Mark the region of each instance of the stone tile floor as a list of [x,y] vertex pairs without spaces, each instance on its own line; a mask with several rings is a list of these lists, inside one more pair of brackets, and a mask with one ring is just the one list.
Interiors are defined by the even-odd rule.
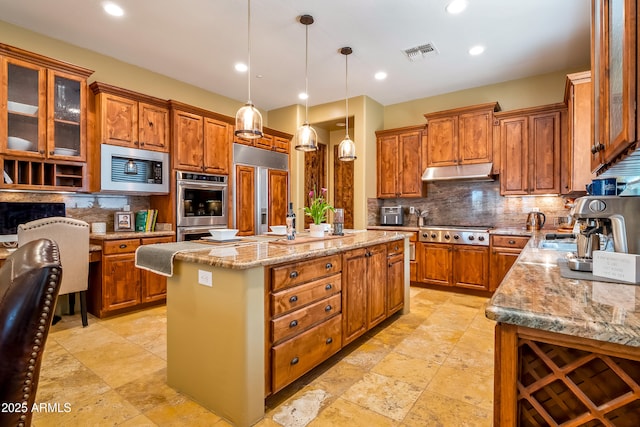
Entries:
[[[256,425],[261,427],[382,426],[420,427],[429,426],[492,426],[494,323],[484,317],[485,298],[411,287],[411,314],[392,317],[316,369],[266,401],[266,417]],[[46,346],[36,403],[48,403],[50,409],[34,414],[34,427],[59,426],[230,426],[227,422],[166,385],[166,308],[162,306],[114,318],[101,320],[90,316],[88,328],[82,328],[79,315],[67,316],[52,328]]]

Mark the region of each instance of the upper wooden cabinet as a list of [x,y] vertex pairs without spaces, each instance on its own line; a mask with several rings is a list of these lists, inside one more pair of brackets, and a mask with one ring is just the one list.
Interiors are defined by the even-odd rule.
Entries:
[[554,194],[560,194],[560,147],[564,132],[566,137],[566,125],[562,124],[564,118],[566,122],[566,106],[562,104],[551,105],[496,113],[501,153],[500,183],[501,195]]
[[567,75],[565,89],[565,103],[567,107],[567,137],[561,147],[561,194],[586,193],[586,185],[590,183],[593,177],[590,166],[591,156],[590,148],[592,143],[591,102],[591,71],[587,71]]
[[234,136],[234,142],[259,148],[288,154],[290,151],[289,147],[292,136],[269,128],[264,128],[263,131],[264,132],[263,137],[255,139],[247,139]]
[[411,197],[423,197],[423,184],[421,176],[425,166],[423,158],[426,142],[426,136],[423,125],[410,127],[380,131],[376,132],[377,140],[377,197],[382,198]]
[[232,119],[224,116],[174,101],[170,101],[172,120],[172,149],[173,167],[178,170],[222,174],[228,174],[231,162]]
[[427,166],[448,166],[462,164],[487,163],[493,161],[493,113],[501,107],[495,102],[431,113],[423,115],[428,120],[427,129]]
[[636,127],[639,120],[636,106],[638,98],[637,89],[637,42],[638,34],[636,0],[592,0],[592,38],[591,49],[593,97],[593,125],[592,170],[596,172],[625,154],[628,148],[636,145],[637,139]]
[[168,102],[163,100],[102,83],[96,82],[89,85],[96,97],[96,111],[100,143],[165,152],[169,152],[169,115]]

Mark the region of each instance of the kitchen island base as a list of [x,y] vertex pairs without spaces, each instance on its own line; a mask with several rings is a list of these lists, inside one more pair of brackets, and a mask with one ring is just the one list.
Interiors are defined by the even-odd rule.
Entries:
[[640,426],[640,348],[599,341],[498,322],[496,326],[495,344],[494,425],[499,426],[579,426]]

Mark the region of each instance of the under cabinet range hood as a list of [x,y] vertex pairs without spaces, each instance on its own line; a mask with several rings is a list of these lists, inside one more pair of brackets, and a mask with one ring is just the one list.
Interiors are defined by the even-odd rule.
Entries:
[[422,176],[422,181],[432,182],[437,181],[471,180],[476,181],[493,181],[494,179],[492,175],[492,163],[480,163],[476,164],[470,164],[450,166],[444,166],[430,167],[426,168]]

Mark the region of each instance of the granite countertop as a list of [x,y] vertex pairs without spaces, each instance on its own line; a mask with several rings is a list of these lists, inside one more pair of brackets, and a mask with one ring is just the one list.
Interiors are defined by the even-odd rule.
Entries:
[[537,248],[547,229],[534,234],[514,265],[492,297],[486,308],[486,316],[495,321],[563,334],[636,347],[640,347],[640,286],[628,284],[562,278],[556,259],[563,257],[564,253],[560,251]]
[[[236,242],[181,242],[142,246],[138,249],[136,262],[140,267],[162,272],[156,268],[158,260],[152,257],[164,258],[170,260],[179,260],[232,269],[245,269],[300,260],[339,253],[344,251],[381,243],[385,243],[410,237],[408,233],[392,231],[378,231],[356,230],[342,237],[291,244],[273,243],[277,239],[286,239],[281,236],[251,236],[240,239]],[[299,241],[308,236],[308,232],[302,232],[297,235]],[[161,251],[172,252],[169,256]]]
[[118,232],[96,233],[90,233],[90,240],[115,240],[124,239],[139,238],[158,237],[175,236],[175,231],[151,231],[147,232],[125,231],[116,231]]

